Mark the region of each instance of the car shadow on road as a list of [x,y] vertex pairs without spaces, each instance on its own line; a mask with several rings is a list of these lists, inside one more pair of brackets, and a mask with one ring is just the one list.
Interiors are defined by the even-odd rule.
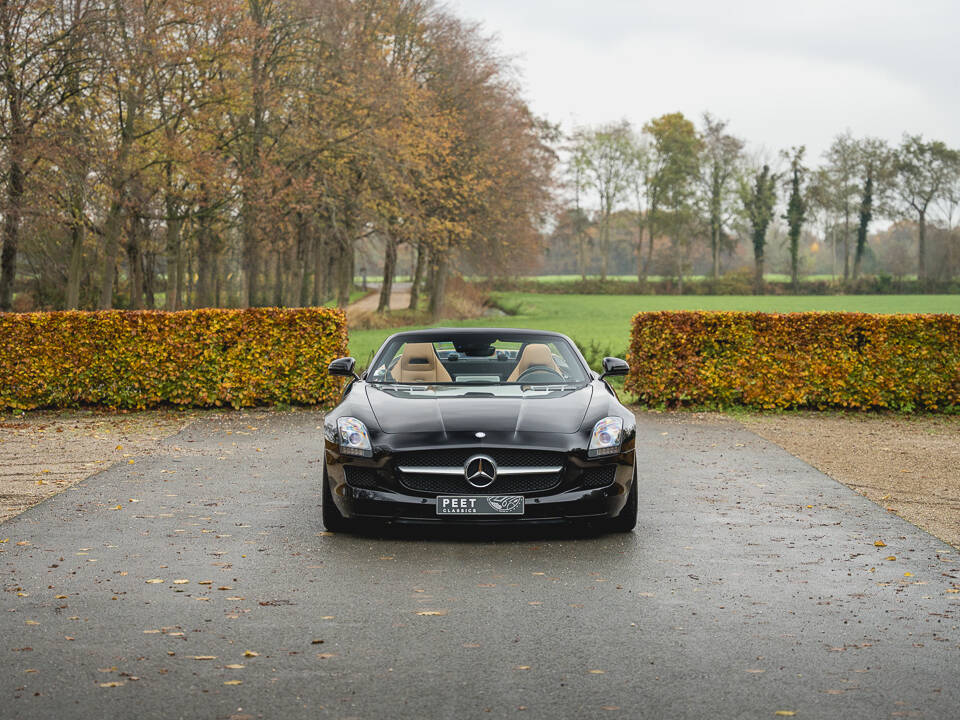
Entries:
[[358,525],[350,534],[355,536],[372,539],[418,542],[452,542],[471,543],[545,541],[594,539],[609,536],[602,528],[586,525],[577,525],[566,523],[522,526],[500,525],[464,525],[460,526],[445,524],[366,524]]

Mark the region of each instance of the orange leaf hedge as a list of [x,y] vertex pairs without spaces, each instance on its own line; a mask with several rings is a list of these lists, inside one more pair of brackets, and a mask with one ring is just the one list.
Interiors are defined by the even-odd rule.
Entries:
[[266,404],[332,404],[338,399],[340,383],[326,374],[326,365],[334,358],[347,354],[346,318],[340,310],[324,308],[301,309],[200,310],[179,312],[69,312],[0,314],[0,410],[99,405],[117,408],[146,408],[165,404],[200,407],[228,405],[239,407]]
[[846,313],[806,313],[784,314],[721,312],[650,312],[634,316],[628,360],[631,370],[624,387],[648,404],[683,405],[718,407],[743,406],[766,409],[789,408],[843,408],[913,410],[960,412],[960,315],[885,315]]

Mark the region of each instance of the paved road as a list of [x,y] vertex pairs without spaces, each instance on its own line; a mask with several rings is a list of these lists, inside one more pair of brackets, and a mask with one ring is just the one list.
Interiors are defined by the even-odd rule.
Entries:
[[794,711],[797,718],[957,717],[960,712],[960,595],[947,592],[960,576],[960,564],[949,548],[736,425],[688,425],[641,416],[642,492],[640,529],[630,536],[572,537],[568,534],[352,537],[322,534],[318,504],[319,414],[300,413],[205,419],[168,441],[161,453],[106,471],[0,527],[2,587],[0,614],[0,718],[407,718],[773,718],[776,711]]

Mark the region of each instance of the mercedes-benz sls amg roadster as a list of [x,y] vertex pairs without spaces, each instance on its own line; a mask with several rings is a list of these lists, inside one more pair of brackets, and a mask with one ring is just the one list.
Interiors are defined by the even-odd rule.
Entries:
[[398,523],[591,523],[610,531],[629,532],[635,527],[638,507],[635,453],[635,422],[633,414],[621,404],[605,377],[628,373],[626,361],[606,357],[601,375],[592,371],[572,340],[561,334],[534,330],[458,328],[403,332],[392,335],[381,346],[366,371],[357,375],[353,358],[340,358],[329,364],[329,374],[349,378],[339,405],[324,418],[325,453],[322,475],[322,519],[328,531],[347,531],[359,521]]

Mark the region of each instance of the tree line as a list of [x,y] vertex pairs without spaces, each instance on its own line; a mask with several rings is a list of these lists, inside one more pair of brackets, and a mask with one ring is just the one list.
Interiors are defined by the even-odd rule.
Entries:
[[[798,288],[801,274],[801,238],[815,237],[831,249],[835,273],[845,286],[861,277],[872,224],[878,217],[909,221],[916,229],[915,269],[920,287],[929,287],[934,280],[951,279],[960,258],[954,224],[960,204],[960,152],[942,142],[907,133],[898,147],[878,138],[857,138],[846,132],[835,137],[818,167],[808,164],[805,146],[794,147],[774,157],[750,156],[745,140],[729,132],[727,123],[705,113],[699,127],[679,112],[650,119],[638,133],[627,121],[578,129],[568,140],[566,170],[569,199],[554,234],[577,248],[578,271],[586,279],[594,252],[599,255],[600,280],[607,279],[615,219],[622,231],[625,214],[632,219],[636,276],[642,284],[650,276],[655,247],[660,247],[681,292],[694,246],[710,248],[709,278],[715,282],[721,274],[721,254],[732,251],[741,239],[750,245],[754,270],[754,292],[763,292],[765,266],[773,227],[783,227],[793,288]],[[953,258],[946,268],[931,267],[927,237],[931,221],[948,231],[948,254]]]
[[520,97],[510,64],[497,55],[488,39],[429,0],[12,0],[0,3],[0,222],[0,310],[31,308],[166,308],[347,303],[352,287],[356,244],[375,236],[385,249],[381,308],[388,300],[399,246],[408,245],[416,255],[411,308],[426,296],[435,315],[441,310],[447,276],[462,262],[497,273],[537,246],[541,221],[549,202],[556,129],[532,115]]

